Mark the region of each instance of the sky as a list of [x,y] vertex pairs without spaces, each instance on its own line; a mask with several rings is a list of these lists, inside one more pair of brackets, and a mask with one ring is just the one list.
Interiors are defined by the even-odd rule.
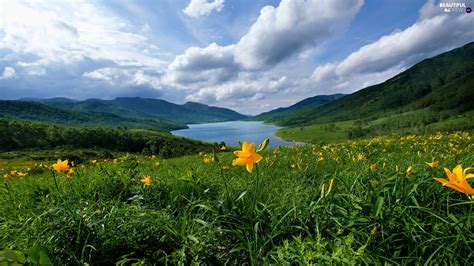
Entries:
[[[250,115],[289,105],[311,96],[338,93],[350,93],[387,80],[422,60],[474,41],[474,12],[466,13],[466,7],[474,8],[474,0],[280,0],[70,0],[27,1],[0,0],[0,99],[65,97],[79,100],[91,98],[110,99],[118,97],[139,97],[158,98],[181,104],[190,101],[228,108]],[[441,7],[455,2],[459,7]]]

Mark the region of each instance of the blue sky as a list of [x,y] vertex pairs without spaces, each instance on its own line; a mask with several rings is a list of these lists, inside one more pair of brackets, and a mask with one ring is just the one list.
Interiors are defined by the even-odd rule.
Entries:
[[[371,85],[382,82],[424,59],[474,41],[474,13],[444,11],[438,0],[312,0],[135,0],[100,1],[96,0],[66,1],[32,1],[0,0],[0,99],[16,99],[26,97],[66,97],[78,99],[95,98],[110,99],[122,96],[135,96],[159,98],[178,103],[193,101],[231,108],[246,114],[255,114],[282,106],[287,106],[307,97],[323,94],[350,93]],[[474,7],[474,0],[452,0],[468,7]]]

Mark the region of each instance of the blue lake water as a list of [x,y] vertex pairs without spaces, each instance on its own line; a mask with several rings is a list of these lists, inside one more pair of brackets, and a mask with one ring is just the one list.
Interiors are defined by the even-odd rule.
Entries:
[[296,145],[296,143],[286,141],[275,136],[274,134],[280,127],[262,123],[264,122],[253,121],[249,122],[245,121],[231,121],[227,122],[212,123],[196,124],[190,124],[188,129],[177,130],[170,132],[173,134],[179,136],[211,142],[215,142],[220,143],[221,141],[225,142],[227,146],[239,146],[239,141],[255,142],[257,147],[264,139],[269,138],[270,142],[269,147],[274,148],[279,146]]

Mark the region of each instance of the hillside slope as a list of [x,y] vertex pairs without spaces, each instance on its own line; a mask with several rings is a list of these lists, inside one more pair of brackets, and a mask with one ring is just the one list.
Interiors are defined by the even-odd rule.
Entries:
[[273,122],[281,120],[295,112],[302,109],[307,108],[313,108],[318,107],[333,101],[341,98],[345,96],[345,94],[334,94],[332,95],[319,95],[307,98],[292,105],[288,107],[284,107],[275,109],[258,115],[252,118],[252,120],[264,121],[269,122]]
[[129,118],[141,119],[146,118],[146,119],[157,118],[185,124],[192,123],[221,122],[226,121],[237,120],[246,118],[246,116],[229,109],[209,106],[204,104],[189,102],[182,105],[172,103],[164,100],[136,97],[120,97],[113,100],[89,99],[82,101],[66,100],[62,98],[44,99],[30,99],[42,103],[55,107],[63,109],[72,110],[91,111],[112,114]]
[[279,136],[289,140],[294,140],[311,142],[326,141],[335,141],[366,136],[396,133],[423,133],[436,131],[471,130],[474,126],[474,43],[470,43],[461,47],[422,61],[407,70],[380,84],[368,87],[322,106],[305,108],[290,113],[273,122],[277,124],[289,127],[278,132]]
[[245,116],[229,109],[224,108],[212,107],[202,104],[189,102],[183,105],[180,105],[168,102],[164,100],[156,99],[151,99],[136,97],[121,97],[111,101],[113,103],[121,107],[144,113],[165,119],[185,123],[195,123],[218,122],[243,119]]
[[166,131],[177,129],[185,128],[185,125],[177,123],[155,119],[138,119],[122,117],[114,114],[77,110],[70,110],[53,107],[48,105],[36,102],[3,100],[0,100],[0,117],[3,118],[23,120],[44,122],[61,125],[74,126],[78,125],[85,126],[122,127],[137,128],[143,128],[160,129]]
[[316,108],[306,108],[291,114],[279,120],[279,124],[290,126],[317,123],[324,123],[357,119],[372,120],[382,117],[410,111],[426,109],[428,111],[443,112],[447,115],[462,113],[474,109],[474,42],[464,46],[423,61],[383,83],[363,89],[340,99]]

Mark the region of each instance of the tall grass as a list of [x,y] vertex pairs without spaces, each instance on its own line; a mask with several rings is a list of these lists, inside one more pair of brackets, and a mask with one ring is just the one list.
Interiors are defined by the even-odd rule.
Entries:
[[[26,177],[8,176],[9,171],[27,169],[2,169],[2,175],[7,174],[0,192],[0,249],[27,250],[32,247],[43,247],[56,264],[102,264],[125,263],[190,264],[195,262],[210,264],[321,264],[325,263],[346,264],[380,264],[385,262],[395,264],[431,263],[436,264],[469,264],[474,257],[473,201],[463,194],[442,186],[431,178],[446,177],[442,167],[454,168],[457,164],[474,167],[474,146],[470,133],[459,132],[451,134],[379,138],[323,146],[287,147],[262,152],[263,159],[258,166],[259,184],[257,190],[255,183],[257,172],[249,173],[244,168],[231,166],[233,155],[229,152],[217,153],[218,161],[205,161],[198,155],[165,160],[157,158],[130,156],[114,161],[110,160],[78,165],[72,175],[56,174],[58,188],[56,189],[51,170],[35,166]],[[145,187],[140,180],[146,175],[152,176],[153,184]],[[424,163],[439,160],[439,168],[433,169]],[[327,194],[328,184],[334,177],[334,188]],[[321,197],[321,188],[325,184],[325,196]],[[412,173],[405,172],[410,165],[413,169]],[[376,164],[376,169],[371,171],[370,164]]]

